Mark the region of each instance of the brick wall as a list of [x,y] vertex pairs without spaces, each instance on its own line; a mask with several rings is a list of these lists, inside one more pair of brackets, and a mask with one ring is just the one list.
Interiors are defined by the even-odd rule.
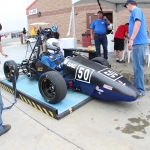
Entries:
[[[38,15],[28,16],[28,24],[34,23],[37,22],[47,22],[51,24],[47,27],[51,27],[53,24],[57,24],[59,28],[59,33],[60,31],[61,38],[66,37],[68,30],[70,18],[71,8],[71,0],[56,0],[58,1],[52,0],[39,0],[28,9],[30,10],[34,8],[38,8],[38,11],[41,12],[41,16],[40,17],[36,16]],[[94,4],[88,4],[80,5],[75,7],[75,13],[79,13],[75,16],[76,29],[76,33],[77,39],[81,41],[81,34],[85,32],[86,30],[86,13],[95,13],[99,10],[99,6],[98,5],[93,3]],[[118,13],[118,25],[128,22],[129,12],[126,10],[125,10]],[[143,10],[146,16],[148,31],[150,31],[150,17],[148,11],[150,10],[145,8]],[[113,12],[113,18],[115,21],[115,13],[110,9],[104,6],[102,6],[104,12],[106,11],[108,12],[109,11]],[[73,35],[73,31],[71,29],[71,33],[70,37],[74,36]],[[29,26],[29,31],[31,30],[31,26]]]

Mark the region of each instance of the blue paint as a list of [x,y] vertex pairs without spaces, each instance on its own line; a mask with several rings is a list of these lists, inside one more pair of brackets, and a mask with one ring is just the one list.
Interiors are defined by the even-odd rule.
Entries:
[[122,93],[114,92],[116,91],[106,89],[102,87],[100,87],[98,88],[104,91],[99,93],[95,88],[93,91],[92,95],[90,96],[94,97],[107,101],[118,101],[131,102],[136,100],[137,98],[121,94]]
[[92,97],[100,99],[106,101],[120,101],[129,102],[134,101],[138,98],[130,96],[117,92],[113,90],[113,86],[112,89],[112,90],[107,89],[99,86],[97,87],[101,90],[99,91],[103,91],[104,92],[100,92],[97,90],[96,89],[97,86],[96,85],[83,82],[77,81],[77,80],[74,82],[74,86],[82,91],[82,93],[86,94]]
[[[41,95],[39,91],[38,85],[38,81],[35,81],[37,80],[27,78],[27,76],[25,75],[20,75],[17,81],[16,87],[17,85],[17,90],[21,91],[21,92],[26,94],[49,106],[50,106],[58,110],[58,114],[60,114],[64,112],[70,108],[78,104],[89,97],[90,96],[84,95],[86,94],[76,92],[74,91],[68,90],[67,94],[64,100],[63,99],[60,103],[56,104],[51,104],[47,103]],[[8,84],[8,85],[12,86],[12,83],[8,81],[6,80],[8,79],[4,79],[3,82],[4,83]]]

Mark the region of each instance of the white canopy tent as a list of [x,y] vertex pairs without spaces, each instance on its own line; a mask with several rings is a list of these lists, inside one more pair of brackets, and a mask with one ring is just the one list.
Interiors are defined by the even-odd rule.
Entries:
[[34,26],[39,25],[37,26],[45,25],[49,25],[49,23],[42,22],[38,22],[36,23],[28,24]]
[[[116,15],[115,16],[115,25],[117,28],[117,14],[118,12],[126,9],[124,6],[124,5],[126,1],[127,0],[99,0],[100,4],[109,8],[115,11]],[[72,20],[73,33],[73,37],[75,40],[76,36],[75,21],[74,10],[74,6],[80,5],[81,4],[92,3],[96,3],[98,4],[97,0],[72,0],[72,10],[70,20]],[[143,8],[150,8],[150,0],[136,0],[138,7]],[[70,22],[69,29],[70,30],[71,24]],[[69,34],[71,32],[69,31],[68,31]]]
[[[100,4],[104,6],[106,6],[111,9],[115,11],[116,13],[115,18],[116,22],[115,22],[116,24],[115,24],[117,28],[117,15],[118,12],[126,9],[124,6],[124,5],[126,1],[127,0],[99,0]],[[74,6],[87,3],[96,3],[98,4],[97,0],[72,0],[72,9],[73,7],[72,11],[74,11]],[[150,0],[136,0],[138,7],[145,8],[150,8]],[[74,26],[73,24],[74,34],[74,38],[75,36],[75,19],[73,14],[73,18]],[[74,14],[74,13],[75,12],[71,13]]]
[[[101,5],[107,6],[109,8],[115,11],[116,12],[118,12],[125,9],[124,6],[124,5],[126,1],[127,0],[100,0]],[[72,5],[74,5],[74,6],[86,3],[97,3],[97,0],[72,0]],[[150,8],[150,0],[136,0],[138,7]]]

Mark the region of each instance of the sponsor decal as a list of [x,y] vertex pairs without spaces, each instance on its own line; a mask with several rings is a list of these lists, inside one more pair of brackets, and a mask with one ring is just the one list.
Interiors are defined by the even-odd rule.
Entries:
[[38,71],[42,72],[43,71],[43,67],[38,67],[37,70]]
[[103,86],[105,89],[112,90],[113,88],[114,87],[104,84]]
[[124,85],[126,85],[126,83],[121,82],[123,81],[118,80],[118,82]]
[[103,90],[98,87],[100,86],[96,86],[96,88],[95,88],[98,92],[100,95],[104,92]]
[[98,73],[99,73],[110,79],[113,79],[111,80],[115,81],[122,77],[123,76],[119,74],[115,71],[109,68],[105,68],[105,69],[99,71]]
[[78,64],[71,63],[73,62],[69,62],[68,61],[67,66],[72,68],[75,69],[77,65]]

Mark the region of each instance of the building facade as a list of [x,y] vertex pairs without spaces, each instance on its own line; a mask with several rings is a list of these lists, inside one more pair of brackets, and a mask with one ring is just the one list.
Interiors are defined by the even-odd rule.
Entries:
[[[56,0],[58,1],[52,0],[35,0],[27,9],[28,24],[33,24],[31,23],[40,22],[46,22],[50,24],[47,26],[43,26],[42,28],[46,27],[50,27],[55,24],[58,25],[59,29],[58,29],[61,38],[65,38],[67,34],[69,27],[70,17],[72,5],[71,4],[71,0]],[[78,42],[81,42],[82,36],[82,34],[86,32],[89,33],[89,27],[93,19],[97,17],[96,15],[99,8],[98,4],[94,3],[89,3],[91,4],[87,4],[75,6],[75,21],[76,35]],[[124,24],[128,22],[129,13],[128,10],[122,10],[124,11],[120,11],[117,15],[117,25]],[[115,20],[115,16],[116,16],[114,11],[104,6],[102,6],[104,12],[109,19],[114,23],[116,19]],[[143,9],[143,10],[145,14],[147,23],[147,30],[150,31],[150,20],[149,11],[150,9],[146,8]],[[71,33],[69,37],[73,37],[73,28],[71,28]],[[28,28],[29,32],[31,30],[31,26],[29,25]],[[30,12],[34,11],[33,12],[33,13]]]

